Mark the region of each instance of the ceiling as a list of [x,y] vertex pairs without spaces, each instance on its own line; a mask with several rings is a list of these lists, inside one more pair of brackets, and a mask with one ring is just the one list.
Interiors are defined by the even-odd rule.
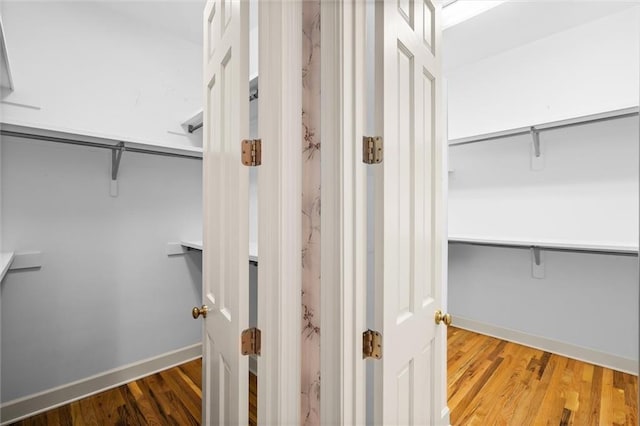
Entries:
[[[202,18],[205,5],[205,0],[118,0],[98,0],[101,5],[116,13],[168,32],[178,37],[200,45],[203,43],[202,24]],[[257,26],[257,7],[250,7],[250,26],[253,30]],[[252,4],[258,0],[251,0]]]
[[[552,0],[539,1],[523,0],[509,0],[482,13],[444,30],[444,71],[453,69],[528,43],[625,9],[638,6],[639,2],[628,0],[594,0],[590,1]],[[171,0],[161,1],[139,0],[108,0],[98,2],[104,7],[115,13],[128,17],[149,26],[157,28],[194,43],[202,44],[202,14],[206,0]],[[257,26],[257,8],[253,6],[250,20],[252,28]],[[463,3],[473,4],[472,0],[456,0],[456,7]],[[447,14],[447,6],[442,13]]]
[[[445,72],[502,52],[534,41],[605,16],[634,7],[639,7],[639,3],[627,0],[587,1],[548,0],[544,1],[510,0],[483,13],[444,30],[443,35],[443,64]],[[458,3],[472,0],[458,0]],[[447,14],[445,8],[442,14]]]
[[118,14],[123,15],[147,25],[166,31],[176,36],[201,45],[203,41],[202,30],[202,17],[205,4],[205,0],[181,0],[159,1],[128,1],[106,1],[100,2],[102,6]]

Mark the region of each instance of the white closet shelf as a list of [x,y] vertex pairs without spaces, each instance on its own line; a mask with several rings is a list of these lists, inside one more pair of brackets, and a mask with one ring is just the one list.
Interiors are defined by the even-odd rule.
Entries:
[[0,281],[3,279],[10,267],[14,259],[14,253],[12,252],[0,252]]
[[598,242],[588,243],[567,241],[551,240],[518,240],[494,238],[486,238],[455,235],[450,235],[448,239],[449,243],[457,243],[478,245],[504,247],[527,248],[533,247],[543,249],[563,251],[586,252],[605,253],[631,255],[638,255],[639,246],[604,242]]
[[203,251],[203,242],[201,241],[181,241],[181,245],[184,247],[191,249]]
[[257,263],[258,261],[258,247],[257,243],[249,243],[249,260]]
[[463,145],[522,135],[527,135],[532,133],[581,125],[611,120],[636,116],[640,113],[638,106],[586,115],[568,119],[538,124],[489,133],[460,138],[449,140],[449,146]]
[[[189,249],[199,250],[203,250],[203,241],[181,241],[181,245]],[[258,257],[257,244],[253,243],[249,243],[249,260],[253,262],[258,262]]]
[[0,124],[0,133],[5,136],[11,136],[72,144],[92,146],[111,149],[117,149],[124,147],[125,151],[183,157],[198,158],[202,158],[202,148],[196,147],[168,145],[160,145],[147,141],[110,135],[101,134],[94,132],[80,132],[73,130],[44,126],[40,126],[27,123],[2,121]]

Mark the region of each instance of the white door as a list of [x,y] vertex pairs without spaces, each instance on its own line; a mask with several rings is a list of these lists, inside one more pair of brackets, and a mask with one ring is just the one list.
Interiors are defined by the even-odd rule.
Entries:
[[442,253],[446,237],[444,215],[442,152],[444,148],[440,98],[441,85],[439,5],[432,0],[402,0],[376,3],[376,134],[384,136],[384,161],[376,166],[375,201],[375,245],[376,327],[383,337],[383,357],[375,363],[375,423],[387,425],[433,425],[449,421],[441,416],[447,400],[442,384],[447,380],[443,346],[446,341],[445,326],[436,326],[434,318],[435,311],[443,308]]
[[248,230],[248,168],[241,164],[241,140],[249,137],[249,2],[223,0],[208,0],[204,14],[204,79],[203,180],[204,199],[203,304],[209,308],[204,322],[203,345],[203,425],[248,425],[248,358],[240,354],[240,333],[248,327],[248,273],[249,269]]

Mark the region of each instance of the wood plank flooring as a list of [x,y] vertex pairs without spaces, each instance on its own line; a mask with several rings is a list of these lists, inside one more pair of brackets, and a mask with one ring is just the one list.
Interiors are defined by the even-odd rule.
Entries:
[[[13,426],[59,425],[70,426],[93,425],[116,425],[120,426],[139,425],[200,425],[201,421],[202,375],[201,358],[190,362],[101,393],[23,420],[13,424]],[[249,426],[257,426],[257,377],[250,373],[249,414]]]
[[637,402],[638,382],[636,376],[593,365],[449,326],[448,333],[448,404],[451,411],[451,422],[453,426],[472,425],[511,425],[515,426],[536,425],[617,426],[638,424]]
[[201,358],[182,365],[72,403],[15,423],[16,426],[55,425],[75,426],[82,425],[182,425],[199,425],[201,417]]
[[[479,425],[483,426],[506,425],[521,426],[536,425],[617,426],[638,424],[638,384],[637,377],[449,326],[448,333],[448,401],[453,426]],[[201,360],[194,361],[27,419],[14,424],[20,426],[45,425],[199,425],[201,417]],[[249,426],[257,426],[257,377],[250,373],[249,393]]]
[[257,376],[250,372],[249,375],[249,426],[257,426],[257,394],[258,390],[257,385]]

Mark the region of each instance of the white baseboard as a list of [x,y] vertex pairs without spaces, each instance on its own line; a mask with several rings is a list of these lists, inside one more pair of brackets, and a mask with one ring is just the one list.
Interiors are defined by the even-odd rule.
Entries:
[[438,424],[442,425],[451,426],[450,419],[450,410],[447,406],[446,408],[442,410],[441,415],[440,421]]
[[249,371],[255,375],[256,377],[257,375],[257,367],[258,361],[256,356],[250,356],[249,359]]
[[40,413],[136,380],[138,379],[198,358],[202,356],[202,344],[193,345],[121,367],[83,379],[51,389],[4,403],[1,407],[1,414],[0,425],[6,425]]
[[638,376],[639,361],[630,359],[564,342],[505,328],[484,323],[475,320],[454,316],[453,326],[508,341],[531,347],[556,354]]

